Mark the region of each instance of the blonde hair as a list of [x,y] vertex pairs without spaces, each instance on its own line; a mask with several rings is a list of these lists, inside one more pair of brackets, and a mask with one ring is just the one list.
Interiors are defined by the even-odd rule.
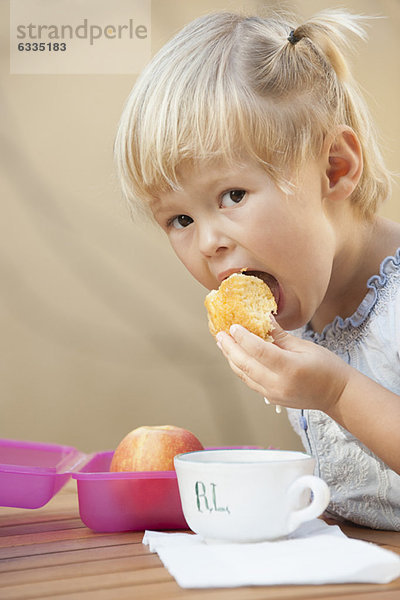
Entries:
[[365,39],[365,31],[361,24],[364,18],[337,10],[322,12],[296,28],[284,18],[276,16],[266,19],[225,12],[206,15],[190,23],[159,51],[140,76],[129,97],[122,115],[115,143],[116,164],[123,190],[129,200],[147,212],[147,201],[163,191],[179,188],[178,170],[183,161],[212,160],[237,161],[243,154],[259,162],[280,188],[289,191],[288,173],[296,172],[308,159],[319,156],[325,136],[338,125],[350,126],[358,137],[362,148],[364,168],[360,181],[350,199],[365,218],[371,218],[390,190],[390,176],[383,162],[367,107],[347,65],[343,52],[349,45],[349,33]]

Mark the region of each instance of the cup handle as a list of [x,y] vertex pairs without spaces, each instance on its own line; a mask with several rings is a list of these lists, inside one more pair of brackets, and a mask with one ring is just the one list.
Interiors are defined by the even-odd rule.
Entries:
[[303,475],[291,484],[288,491],[288,498],[290,506],[296,505],[302,493],[307,490],[311,490],[314,495],[310,504],[304,508],[298,510],[294,510],[290,513],[288,521],[290,532],[295,530],[302,523],[318,517],[322,514],[328,505],[330,498],[330,493],[327,484],[321,479],[313,475]]

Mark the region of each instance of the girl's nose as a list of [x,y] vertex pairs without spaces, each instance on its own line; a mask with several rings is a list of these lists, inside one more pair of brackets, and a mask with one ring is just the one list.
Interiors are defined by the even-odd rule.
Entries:
[[205,256],[210,257],[221,251],[221,250],[229,248],[232,242],[230,240],[228,236],[218,224],[208,222],[207,224],[203,224],[198,230],[198,246],[201,253]]

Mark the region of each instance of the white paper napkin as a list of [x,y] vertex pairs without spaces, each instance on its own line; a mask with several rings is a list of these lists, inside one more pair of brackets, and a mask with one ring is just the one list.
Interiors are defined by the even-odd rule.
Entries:
[[157,552],[162,562],[181,587],[186,588],[231,587],[258,585],[318,584],[359,582],[370,583],[387,583],[400,576],[400,557],[393,553],[374,544],[349,538],[336,526],[329,526],[321,520],[316,519],[303,525],[285,540],[247,544],[219,543],[207,543],[201,536],[183,533],[170,533],[146,531],[142,542],[149,546],[150,552]]

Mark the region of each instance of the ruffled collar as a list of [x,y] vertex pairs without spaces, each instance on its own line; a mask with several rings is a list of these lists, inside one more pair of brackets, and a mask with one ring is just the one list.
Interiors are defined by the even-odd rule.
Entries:
[[344,332],[361,327],[369,317],[380,295],[387,285],[392,276],[400,271],[400,248],[398,248],[395,255],[386,257],[381,263],[379,274],[371,276],[367,282],[367,293],[357,309],[351,316],[344,319],[338,316],[319,333],[314,331],[309,323],[302,328],[302,337],[318,343],[323,343],[336,338]]

